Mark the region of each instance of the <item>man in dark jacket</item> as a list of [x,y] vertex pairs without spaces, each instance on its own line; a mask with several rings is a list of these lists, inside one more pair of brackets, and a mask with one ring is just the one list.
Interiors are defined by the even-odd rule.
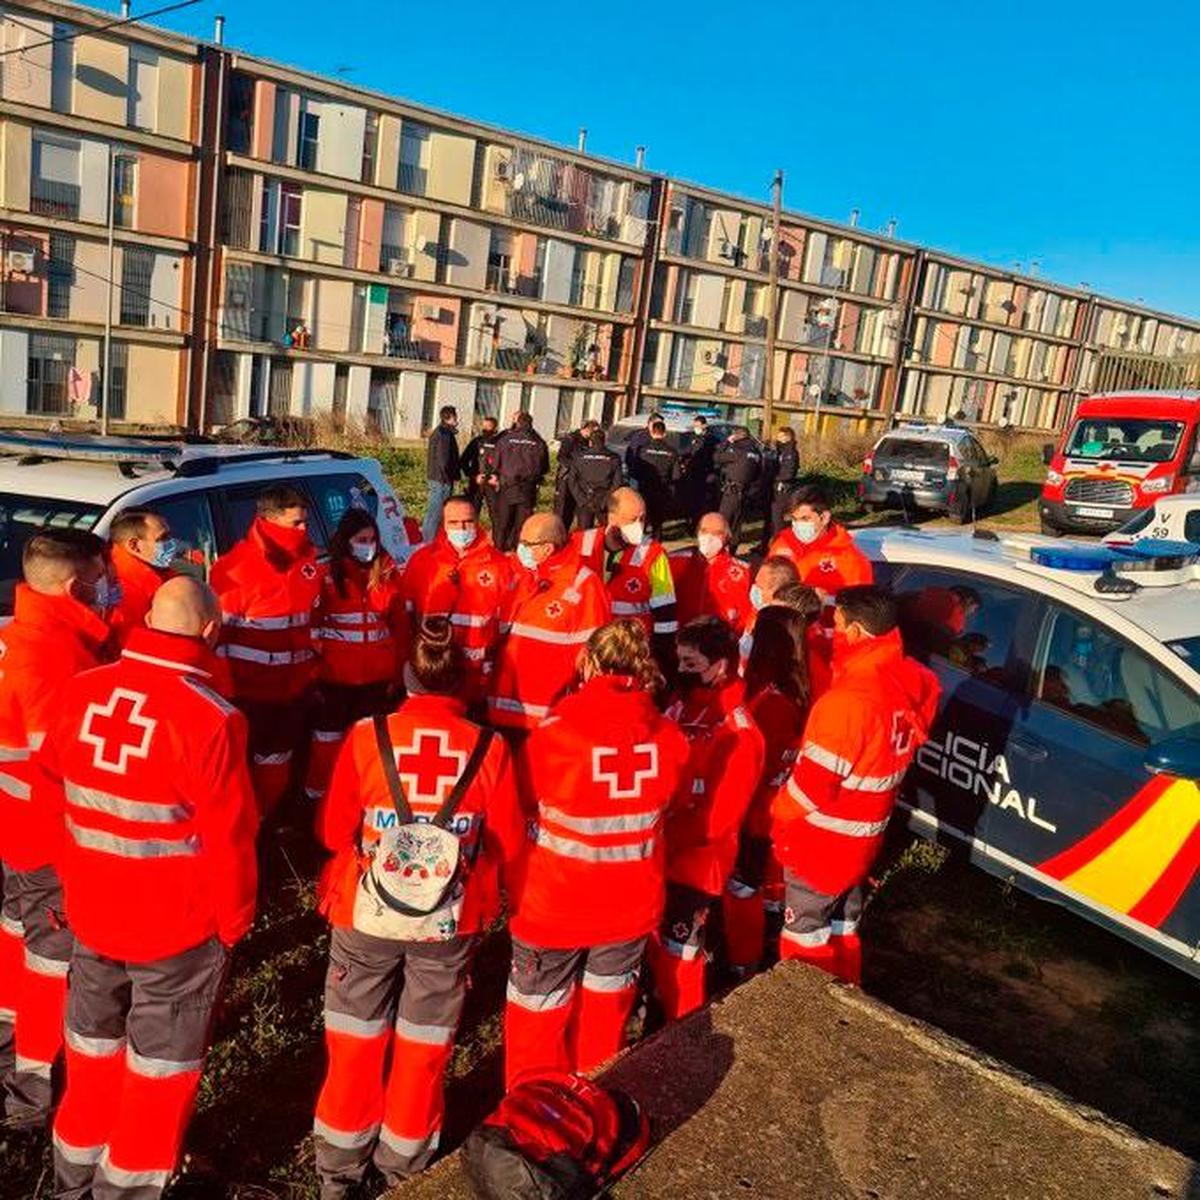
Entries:
[[597,421],[589,420],[583,423],[578,430],[569,431],[559,441],[555,482],[554,511],[562,520],[565,528],[570,532],[575,516],[575,502],[569,486],[569,474],[571,463],[576,456],[587,448],[591,432],[599,427]]
[[680,477],[680,464],[679,455],[667,440],[666,424],[661,420],[655,420],[649,427],[650,439],[639,452],[635,478],[646,505],[647,515],[647,530],[651,537],[661,540],[663,522],[672,513],[676,486]]
[[693,419],[692,438],[684,450],[683,479],[680,491],[681,504],[693,526],[697,525],[702,516],[712,511],[716,505],[715,492],[710,483],[714,474],[714,454],[719,440],[709,431],[706,417],[698,413]]
[[460,460],[457,439],[457,412],[453,406],[445,406],[440,410],[439,423],[430,434],[427,446],[427,464],[428,502],[422,526],[422,535],[426,542],[433,540],[442,525],[442,510],[446,499],[451,495],[460,475]]
[[632,479],[636,479],[640,452],[642,448],[648,444],[651,437],[650,428],[654,422],[662,420],[662,415],[655,411],[648,414],[646,426],[633,432],[630,436],[626,446],[625,455],[625,472]]
[[461,456],[460,464],[463,477],[466,481],[466,494],[478,512],[485,505],[493,527],[495,522],[494,505],[495,489],[487,485],[487,479],[494,470],[495,445],[498,438],[498,422],[496,417],[487,416],[481,420],[479,433],[469,441]]
[[549,452],[545,441],[534,429],[531,415],[527,412],[518,412],[511,427],[497,439],[495,478],[497,488],[496,519],[493,529],[493,540],[499,549],[508,552],[515,548],[519,531],[536,506],[538,487],[549,469]]
[[795,431],[790,427],[782,427],[776,432],[775,451],[776,466],[770,500],[769,535],[764,532],[764,545],[787,525],[787,516],[792,492],[797,488],[799,480],[799,459]]
[[752,497],[762,469],[762,455],[759,447],[744,427],[734,427],[727,440],[714,452],[714,463],[719,474],[721,494],[719,511],[725,518],[731,530],[730,546],[735,553],[740,542],[741,525],[747,501]]
[[587,529],[606,523],[609,495],[623,484],[621,460],[619,455],[606,449],[605,433],[598,427],[592,430],[587,448],[572,457],[568,481],[568,486],[577,509],[580,528]]

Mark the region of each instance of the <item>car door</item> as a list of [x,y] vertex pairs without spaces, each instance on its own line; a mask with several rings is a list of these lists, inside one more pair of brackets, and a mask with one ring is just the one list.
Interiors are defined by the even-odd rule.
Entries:
[[1200,728],[1200,697],[1166,667],[1095,616],[1056,601],[1044,601],[1030,678],[1030,698],[1016,717],[1003,782],[989,809],[985,833],[990,851],[1002,856],[1038,890],[1054,893],[1163,953],[1191,955],[1200,927],[1200,891],[1195,878],[1200,861],[1200,789],[1195,780],[1154,773],[1146,764],[1153,747],[1187,729]]
[[898,601],[906,649],[935,670],[942,688],[937,719],[906,778],[903,800],[913,811],[912,825],[920,832],[969,843],[976,851],[982,847],[984,818],[997,756],[1002,755],[1023,694],[1028,635],[1037,601],[1029,592],[986,576],[937,567],[909,566],[897,572],[892,590]]
[[987,501],[992,473],[989,462],[989,457],[981,444],[974,437],[966,437],[964,441],[964,447],[971,465],[971,481],[973,505],[980,509]]

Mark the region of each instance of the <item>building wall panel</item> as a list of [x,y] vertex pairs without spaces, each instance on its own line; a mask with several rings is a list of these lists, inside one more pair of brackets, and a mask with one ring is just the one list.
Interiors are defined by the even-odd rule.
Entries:
[[433,361],[440,364],[453,364],[456,358],[459,330],[461,302],[448,297],[416,295],[413,299],[412,338]]
[[565,304],[570,300],[572,274],[574,268],[576,251],[574,245],[555,239],[547,239],[542,282],[542,298],[548,301]]
[[393,436],[404,439],[416,440],[421,438],[423,431],[421,427],[423,414],[426,377],[425,372],[409,371],[402,371],[399,376],[398,393],[394,423]]
[[346,219],[347,197],[345,193],[307,187],[304,191],[301,224],[301,257],[316,262],[341,266]]
[[271,160],[274,132],[276,86],[271,80],[256,80],[254,98],[253,137],[251,153],[253,157],[266,161]]
[[437,213],[419,211],[414,213],[411,220],[414,267],[413,277],[419,280],[434,281],[437,275],[441,221]]
[[0,413],[11,414],[25,414],[28,402],[27,392],[29,336],[24,330],[3,327],[0,331]]
[[83,139],[80,148],[80,191],[79,214],[80,220],[105,225],[108,219],[108,193],[111,149],[109,145],[98,140]]
[[191,61],[166,54],[160,54],[158,60],[158,81],[157,132],[165,136],[186,140],[192,138],[192,88],[197,68]]
[[128,344],[127,357],[126,420],[153,424],[174,424],[178,418],[179,386],[182,352],[174,348],[145,345],[132,342]]
[[127,43],[100,37],[84,35],[75,39],[75,75],[74,106],[76,114],[91,119],[119,125],[126,125],[128,96],[129,52]]
[[183,160],[146,152],[138,152],[137,163],[136,226],[140,231],[169,237],[186,238],[190,236],[189,187],[190,164]]
[[379,115],[376,150],[376,184],[381,187],[395,188],[398,178],[401,122],[398,117],[387,113]]
[[2,155],[2,170],[0,174],[1,200],[4,206],[21,211],[28,211],[30,206],[32,137],[30,127],[8,119],[0,127],[0,151]]
[[320,119],[316,165],[318,172],[357,182],[361,177],[366,118],[366,110],[361,107],[330,100],[321,102],[310,102],[310,108],[316,108]]
[[290,411],[293,415],[312,416],[320,412],[328,412],[332,409],[336,363],[301,360],[292,363],[292,387]]
[[6,52],[1,73],[3,99],[42,108],[49,108],[51,104],[53,45],[45,44],[53,35],[53,22],[21,10],[19,26],[14,18],[6,16],[0,26],[0,44]]
[[430,137],[430,158],[426,194],[432,198],[465,206],[470,204],[475,152],[475,139],[439,131],[432,131]]
[[485,286],[490,240],[490,230],[488,226],[456,218],[450,222],[449,254],[447,258],[446,283],[479,290]]
[[349,341],[352,318],[354,284],[350,281],[327,279],[318,279],[313,314],[313,324],[315,332],[315,348],[335,352],[345,352],[351,349]]

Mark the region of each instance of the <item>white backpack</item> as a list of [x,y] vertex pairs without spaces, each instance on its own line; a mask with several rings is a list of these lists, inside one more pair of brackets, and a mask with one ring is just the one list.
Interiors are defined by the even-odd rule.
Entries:
[[354,930],[385,939],[412,941],[446,941],[457,935],[465,887],[460,838],[448,828],[462,799],[477,774],[494,734],[483,728],[464,769],[438,813],[429,821],[418,821],[414,817],[397,770],[395,754],[385,715],[376,715],[373,721],[378,749],[397,818],[396,825],[383,831],[356,891],[353,919]]

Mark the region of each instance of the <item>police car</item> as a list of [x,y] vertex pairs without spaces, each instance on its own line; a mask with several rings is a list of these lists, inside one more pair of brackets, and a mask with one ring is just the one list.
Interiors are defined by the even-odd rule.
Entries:
[[1184,541],[1200,545],[1200,493],[1188,493],[1164,497],[1135,514],[1127,523],[1102,538],[1105,545],[1126,546],[1144,539]]
[[115,514],[132,507],[150,506],[167,520],[180,549],[174,568],[204,576],[214,560],[244,535],[253,519],[258,492],[271,483],[290,483],[309,499],[309,534],[319,548],[324,548],[346,509],[358,504],[376,515],[385,548],[401,561],[410,551],[402,506],[377,461],[335,451],[274,449],[139,438],[102,437],[83,434],[41,434],[0,430],[0,616],[11,615],[14,584],[20,579],[22,549],[30,535],[43,526],[91,530],[104,537]]
[[974,862],[1037,895],[1063,904],[1198,976],[1200,971],[1200,547],[1151,541],[1131,550],[1034,538],[879,529],[860,531],[857,540],[899,602],[907,648],[937,671],[943,690],[937,723],[906,777],[901,802],[914,832],[966,848]]

